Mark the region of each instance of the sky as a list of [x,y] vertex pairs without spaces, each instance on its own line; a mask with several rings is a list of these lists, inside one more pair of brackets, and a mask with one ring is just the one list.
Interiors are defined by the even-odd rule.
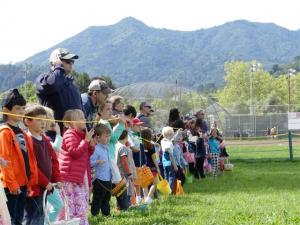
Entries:
[[292,0],[179,0],[76,0],[0,0],[0,63],[14,63],[25,59],[41,51],[45,50],[62,41],[80,32],[90,26],[102,26],[114,24],[126,17],[131,16],[143,22],[149,26],[157,28],[163,28],[186,31],[195,30],[219,25],[239,19],[244,19],[255,22],[271,22],[291,30],[296,30],[300,29],[300,1]]

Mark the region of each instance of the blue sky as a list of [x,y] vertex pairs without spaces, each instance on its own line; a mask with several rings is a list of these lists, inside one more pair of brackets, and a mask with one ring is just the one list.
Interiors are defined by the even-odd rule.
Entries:
[[0,25],[1,29],[0,38],[0,63],[17,62],[48,48],[80,32],[89,26],[96,25],[108,25],[113,24],[125,17],[130,16],[134,17],[153,27],[180,30],[195,30],[223,24],[226,22],[241,19],[245,19],[257,22],[272,22],[292,30],[296,30],[300,29],[300,1],[294,0],[277,0],[273,1],[261,0],[167,0],[83,0],[50,0],[1,0],[0,7]]

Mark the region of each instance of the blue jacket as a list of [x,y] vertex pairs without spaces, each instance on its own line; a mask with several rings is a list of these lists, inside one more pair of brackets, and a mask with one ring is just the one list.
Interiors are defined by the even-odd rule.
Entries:
[[64,69],[62,65],[57,65],[53,71],[39,75],[36,80],[36,93],[41,104],[50,108],[53,109],[55,119],[61,120],[63,117],[65,112],[70,109],[79,109],[83,110],[81,98],[80,91],[78,87],[74,82],[74,78],[67,77]]
[[[84,111],[86,120],[89,121],[94,121],[97,113],[97,107],[94,106],[90,96],[86,93],[82,93],[84,94],[81,94],[81,97]],[[93,124],[91,123],[87,123],[87,127],[89,131],[93,126]]]
[[[95,146],[95,150],[92,156],[90,157],[91,167],[95,168],[95,176],[94,178],[104,181],[111,181],[112,177],[112,170],[109,156],[108,147],[107,145],[98,144]],[[101,165],[97,163],[98,160],[101,160],[106,161]]]

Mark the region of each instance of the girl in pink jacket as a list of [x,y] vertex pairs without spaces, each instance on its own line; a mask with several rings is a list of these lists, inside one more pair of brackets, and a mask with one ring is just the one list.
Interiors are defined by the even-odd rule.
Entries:
[[[64,124],[67,129],[63,136],[62,148],[59,154],[60,167],[61,179],[64,185],[64,190],[68,200],[68,205],[70,214],[70,218],[80,218],[80,225],[88,225],[89,188],[91,185],[91,177],[90,156],[93,154],[95,143],[93,139],[94,129],[86,133],[86,127],[84,113],[80,110],[76,109],[66,111],[63,121],[67,121]],[[77,121],[75,122],[69,122],[71,121]],[[77,123],[81,121],[83,123]]]

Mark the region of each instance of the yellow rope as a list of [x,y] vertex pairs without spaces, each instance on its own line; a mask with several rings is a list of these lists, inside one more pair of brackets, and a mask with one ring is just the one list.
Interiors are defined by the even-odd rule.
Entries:
[[[0,111],[0,114],[5,115],[18,117],[32,119],[41,120],[50,122],[65,123],[99,123],[99,121],[76,121],[60,120],[45,118],[36,117],[28,116],[17,114]],[[225,137],[225,139],[229,140],[237,140],[239,139],[244,140],[251,139],[255,140],[256,139],[272,137],[272,135],[268,136],[250,137]],[[288,133],[283,133],[285,134],[280,134],[274,135],[275,138],[288,135]],[[107,121],[113,121],[119,118],[117,117],[115,118],[114,118],[106,120]],[[158,143],[158,141],[161,137],[162,135],[160,132],[160,135],[158,137],[156,142],[154,143]],[[182,128],[175,128],[171,127],[175,130],[182,130]],[[300,136],[300,134],[294,133],[291,135]],[[151,141],[147,140],[140,138],[140,139],[145,141],[149,142]]]
[[[0,114],[5,115],[13,116],[18,117],[32,119],[47,121],[51,122],[64,123],[97,123],[100,121],[72,121],[64,120],[60,120],[45,118],[36,117],[28,116],[17,114],[10,113],[6,112],[0,111]],[[116,118],[106,120],[109,121],[113,121],[117,119],[118,119],[118,117]]]

